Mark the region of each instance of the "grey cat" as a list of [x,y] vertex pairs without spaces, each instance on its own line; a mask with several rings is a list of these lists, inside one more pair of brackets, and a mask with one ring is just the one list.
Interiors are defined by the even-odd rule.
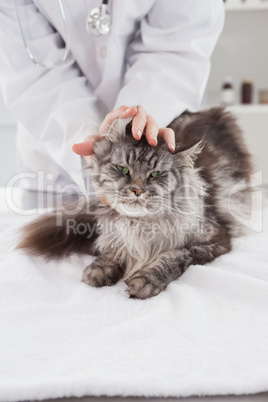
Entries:
[[[176,135],[176,148],[174,153],[170,152],[166,144],[160,140],[157,147],[149,146],[144,136],[139,142],[131,136],[131,122],[127,120],[116,120],[103,140],[95,144],[93,160],[84,170],[85,176],[90,175],[97,196],[94,200],[86,199],[81,209],[77,211],[62,210],[43,216],[27,226],[18,248],[23,248],[36,255],[42,255],[48,258],[61,258],[75,252],[85,252],[96,256],[95,261],[86,268],[83,275],[83,282],[95,287],[110,286],[123,279],[130,297],[144,299],[155,296],[165,289],[170,282],[180,277],[191,264],[204,264],[231,250],[231,239],[238,234],[241,228],[239,224],[230,212],[230,192],[236,184],[243,180],[249,183],[252,167],[250,155],[243,141],[241,132],[232,116],[221,108],[215,108],[197,113],[185,112],[170,124]],[[250,186],[240,189],[232,195],[231,204],[236,206],[239,210],[246,210],[250,205]]]

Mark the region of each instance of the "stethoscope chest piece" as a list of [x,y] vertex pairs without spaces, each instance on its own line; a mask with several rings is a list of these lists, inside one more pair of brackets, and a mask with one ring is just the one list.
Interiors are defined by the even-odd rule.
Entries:
[[88,32],[95,36],[105,35],[109,33],[111,29],[111,17],[107,10],[107,6],[106,4],[102,4],[102,6],[94,8],[90,13],[87,18],[86,23],[86,27]]

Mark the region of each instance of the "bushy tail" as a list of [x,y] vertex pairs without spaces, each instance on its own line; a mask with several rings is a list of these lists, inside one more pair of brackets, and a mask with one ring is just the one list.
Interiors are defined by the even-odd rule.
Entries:
[[80,252],[94,255],[96,252],[94,249],[94,242],[97,237],[97,221],[92,213],[82,212],[72,214],[61,211],[41,216],[23,228],[22,239],[15,249],[24,249],[32,255],[43,256],[48,259],[57,259],[66,257],[76,252]]

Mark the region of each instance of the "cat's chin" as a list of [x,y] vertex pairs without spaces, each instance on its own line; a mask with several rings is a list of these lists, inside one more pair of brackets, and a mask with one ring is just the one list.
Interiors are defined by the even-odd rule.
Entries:
[[116,207],[115,208],[117,212],[121,215],[127,216],[130,217],[140,217],[148,215],[149,213],[148,209],[140,204],[131,204],[131,205],[123,203],[117,203]]

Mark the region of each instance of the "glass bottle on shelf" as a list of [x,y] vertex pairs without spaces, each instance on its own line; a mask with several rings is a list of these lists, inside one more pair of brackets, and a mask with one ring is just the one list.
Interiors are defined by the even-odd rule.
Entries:
[[228,76],[226,76],[223,82],[223,83],[221,91],[221,104],[224,106],[232,105],[234,102],[234,93],[233,82],[232,77]]
[[252,96],[253,88],[252,81],[250,78],[246,78],[242,81],[241,92],[241,103],[244,104],[251,104],[252,102]]

